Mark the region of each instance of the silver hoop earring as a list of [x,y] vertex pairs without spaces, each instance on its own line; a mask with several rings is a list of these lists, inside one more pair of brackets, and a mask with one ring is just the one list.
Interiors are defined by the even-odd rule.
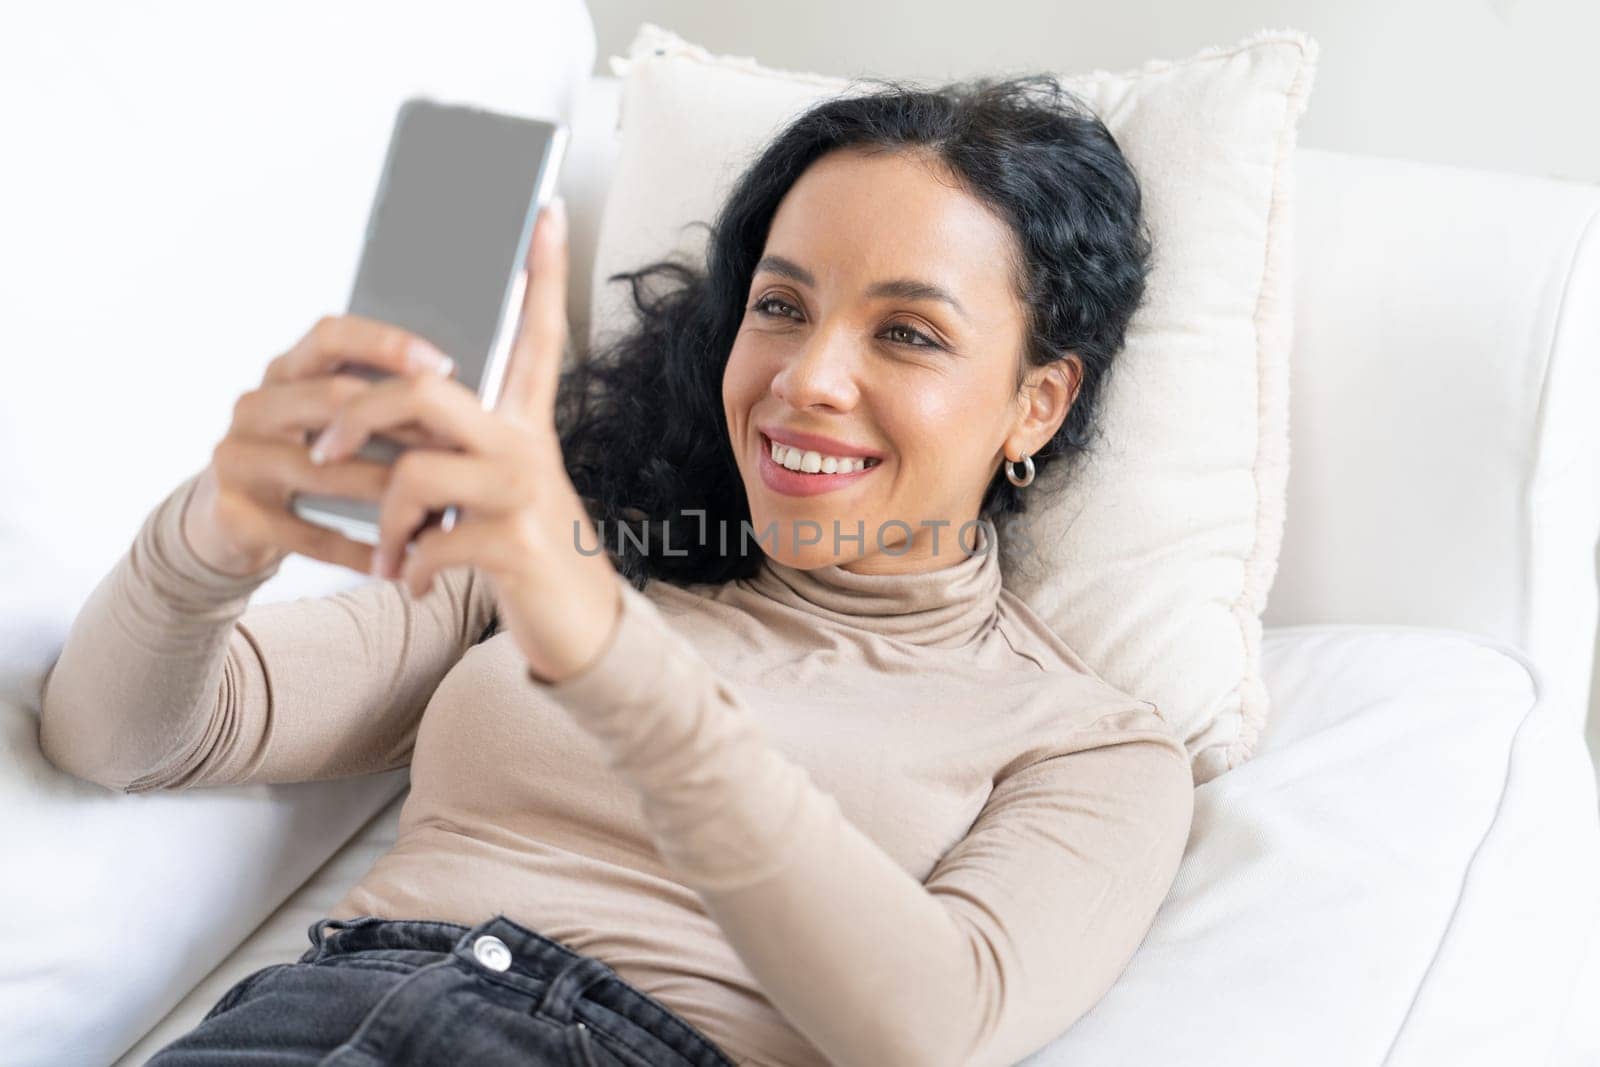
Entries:
[[1014,473],[1013,463],[1018,461],[1007,460],[1004,465],[1006,476],[1011,484],[1020,488],[1028,486],[1033,481],[1035,473],[1035,466],[1031,456],[1025,454],[1020,461],[1025,473],[1020,477]]

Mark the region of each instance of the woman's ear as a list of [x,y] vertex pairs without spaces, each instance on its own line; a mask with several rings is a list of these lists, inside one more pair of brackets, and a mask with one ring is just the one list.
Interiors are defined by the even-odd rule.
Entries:
[[1034,453],[1054,436],[1069,413],[1081,386],[1083,375],[1083,364],[1080,357],[1070,353],[1061,359],[1042,366],[1031,367],[1026,375],[1020,397],[1022,405],[1021,417],[1007,441],[1007,457],[1016,459]]

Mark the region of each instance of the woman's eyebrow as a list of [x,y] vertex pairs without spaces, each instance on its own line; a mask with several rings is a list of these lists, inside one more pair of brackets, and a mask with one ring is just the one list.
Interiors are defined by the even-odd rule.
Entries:
[[[876,283],[867,290],[868,297],[888,296],[912,300],[935,300],[947,303],[970,324],[970,317],[957,299],[946,289],[933,283],[914,279],[893,279]],[[808,287],[815,287],[814,275],[791,260],[779,255],[770,254],[763,257],[756,266],[756,273],[769,272],[788,278]]]

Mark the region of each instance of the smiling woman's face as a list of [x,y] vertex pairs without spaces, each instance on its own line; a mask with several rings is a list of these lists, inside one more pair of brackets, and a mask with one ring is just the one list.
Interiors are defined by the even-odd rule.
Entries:
[[984,491],[999,461],[1034,451],[1055,433],[1076,389],[1075,361],[1029,370],[1029,386],[1019,395],[1015,384],[1024,346],[1024,316],[1011,280],[1016,240],[1004,222],[917,156],[832,151],[810,166],[781,201],[750,289],[743,320],[724,373],[722,395],[731,441],[749,500],[755,537],[771,526],[775,535],[761,542],[768,555],[802,569],[834,563],[862,572],[921,571],[951,566],[965,557],[956,533],[978,514]]

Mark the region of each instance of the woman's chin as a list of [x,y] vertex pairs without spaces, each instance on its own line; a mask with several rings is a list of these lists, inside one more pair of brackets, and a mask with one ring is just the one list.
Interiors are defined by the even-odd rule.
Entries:
[[830,565],[851,562],[866,553],[870,536],[866,522],[858,516],[843,516],[826,509],[814,509],[792,506],[779,509],[761,510],[751,518],[749,536],[752,543],[758,544],[770,559],[797,569],[807,570]]

